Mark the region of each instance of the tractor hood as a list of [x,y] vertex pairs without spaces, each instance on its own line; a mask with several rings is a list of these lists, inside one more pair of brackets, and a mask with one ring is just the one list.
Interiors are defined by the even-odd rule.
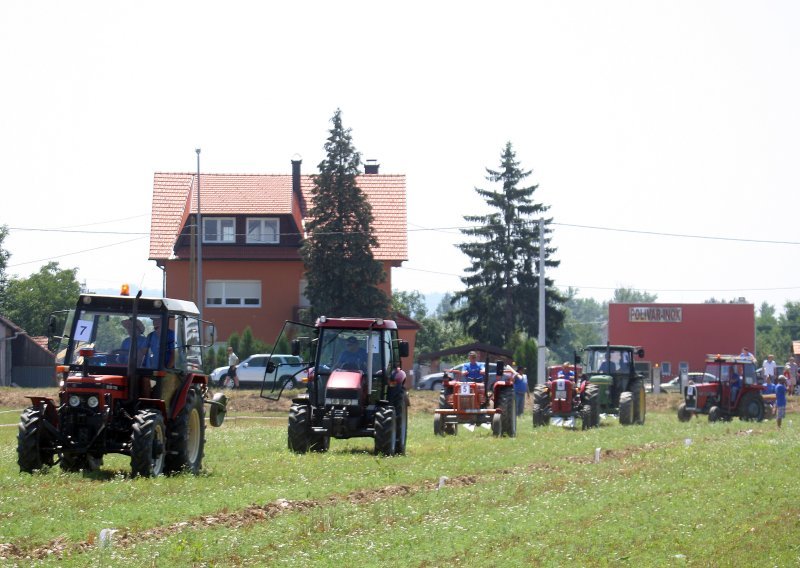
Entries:
[[589,382],[593,384],[600,385],[609,385],[613,383],[613,377],[610,375],[594,375],[589,377]]
[[65,389],[86,388],[117,390],[121,390],[127,387],[127,378],[119,375],[91,375],[86,377],[78,376],[69,376],[66,380],[64,385]]
[[336,389],[348,389],[361,390],[362,372],[335,370],[330,374],[327,384],[327,390]]

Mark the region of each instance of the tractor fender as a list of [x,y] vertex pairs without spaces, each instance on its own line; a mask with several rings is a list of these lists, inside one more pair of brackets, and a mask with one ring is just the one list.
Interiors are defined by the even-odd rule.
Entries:
[[44,415],[46,420],[53,426],[58,427],[59,423],[58,414],[58,405],[56,405],[53,399],[48,397],[34,396],[27,396],[31,401],[33,407],[44,407],[45,409]]
[[162,413],[163,416],[167,417],[167,410],[165,404],[163,400],[159,399],[140,398],[138,402],[139,402],[138,409],[152,409],[157,410]]

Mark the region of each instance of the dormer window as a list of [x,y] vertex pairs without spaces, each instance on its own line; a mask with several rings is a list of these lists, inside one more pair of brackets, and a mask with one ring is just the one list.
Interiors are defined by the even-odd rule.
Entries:
[[203,243],[236,243],[235,218],[231,217],[203,217],[202,221],[203,227]]
[[280,242],[279,221],[277,218],[247,218],[247,233],[246,242],[249,244],[276,244]]

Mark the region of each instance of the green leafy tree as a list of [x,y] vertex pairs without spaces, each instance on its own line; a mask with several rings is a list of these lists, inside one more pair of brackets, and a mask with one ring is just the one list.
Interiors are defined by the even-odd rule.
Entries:
[[6,313],[6,295],[7,279],[6,270],[8,261],[11,255],[4,247],[4,242],[8,234],[8,228],[5,224],[0,227],[0,314]]
[[49,262],[27,278],[12,278],[8,280],[5,292],[5,315],[32,336],[48,335],[47,323],[49,315],[55,311],[73,308],[80,292],[80,285],[76,278],[77,268],[61,269],[57,262]]
[[388,316],[389,298],[377,286],[386,279],[381,263],[373,258],[372,248],[378,244],[373,227],[372,208],[357,183],[361,158],[353,146],[350,130],[342,126],[341,111],[337,109],[332,119],[333,126],[325,146],[327,157],[318,165],[319,173],[313,177],[311,220],[307,226],[307,236],[301,248],[301,255],[305,264],[307,284],[306,294],[311,304],[310,316],[326,315],[339,316]]
[[217,352],[214,348],[210,348],[206,350],[205,355],[203,361],[203,368],[205,373],[209,374],[218,366],[217,361]]
[[[240,347],[241,337],[238,332],[232,332],[228,339],[227,345],[233,348],[233,350],[241,360],[243,359],[240,354]],[[227,354],[225,359],[227,362]]]
[[528,379],[530,389],[536,382],[536,375],[538,356],[538,344],[535,339],[518,332],[513,335],[508,347],[512,350],[514,361],[517,367],[522,366],[526,368],[526,372]]
[[425,296],[418,291],[407,291],[393,290],[391,301],[392,310],[406,315],[419,322],[427,316],[427,310],[425,302]]
[[615,290],[612,301],[616,303],[653,303],[657,301],[657,295],[631,288],[622,287]]
[[237,355],[243,360],[256,352],[255,349],[255,339],[251,327],[248,326],[243,330],[239,344],[239,351],[237,351]]
[[[466,304],[450,316],[460,320],[469,334],[482,340],[497,345],[505,345],[517,330],[534,336],[538,329],[538,286],[539,228],[535,218],[543,216],[550,207],[533,201],[533,195],[538,185],[521,187],[522,183],[532,172],[522,170],[509,141],[502,152],[500,168],[496,171],[487,168],[487,180],[501,185],[499,190],[475,189],[478,194],[486,200],[491,212],[485,215],[470,215],[463,218],[475,226],[461,231],[472,240],[457,245],[471,260],[467,270],[468,276],[461,278],[467,289],[455,294],[455,300],[465,300]],[[564,315],[561,305],[564,299],[554,287],[552,279],[546,279],[546,300],[545,313],[548,342],[555,341],[562,326]],[[560,263],[552,258],[555,249],[548,247],[551,218],[545,221],[545,266],[553,269]]]
[[784,364],[792,354],[792,340],[800,338],[800,303],[794,302],[787,302],[784,306],[784,313],[778,314],[774,306],[764,302],[759,309],[756,319],[756,349],[755,354],[759,364],[770,354],[774,354],[777,364]]

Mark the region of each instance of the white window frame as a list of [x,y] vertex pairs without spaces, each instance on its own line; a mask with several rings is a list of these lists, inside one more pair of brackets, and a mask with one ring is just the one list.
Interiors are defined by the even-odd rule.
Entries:
[[[203,243],[218,244],[230,244],[236,242],[236,221],[235,217],[202,217]],[[206,229],[206,224],[210,222],[215,222],[217,239],[210,239],[207,234]],[[223,223],[227,221],[230,221],[232,225],[232,231],[222,227]]]
[[[280,241],[280,222],[279,218],[273,217],[248,217],[246,220],[246,242],[249,244],[278,244]],[[259,223],[259,239],[251,239],[251,223]],[[270,231],[264,229],[271,229],[274,235],[274,240],[267,240],[263,237]]]
[[208,280],[205,284],[205,306],[209,308],[261,308],[262,282],[258,280]]

